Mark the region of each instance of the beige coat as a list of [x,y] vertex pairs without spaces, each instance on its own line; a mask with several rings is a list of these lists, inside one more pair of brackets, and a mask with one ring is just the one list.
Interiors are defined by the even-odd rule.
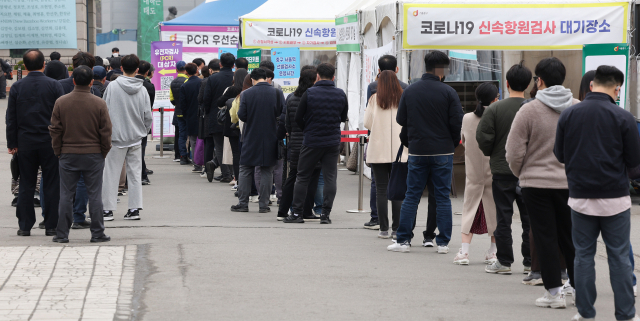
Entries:
[[[402,127],[396,121],[397,107],[384,110],[377,105],[377,93],[370,98],[368,106],[365,111],[364,120],[364,126],[371,131],[366,156],[367,164],[391,163],[395,161],[399,149],[401,145],[400,134]],[[407,162],[408,158],[407,148],[403,148],[402,162]]]
[[497,224],[496,213],[496,208],[493,197],[492,190],[492,176],[490,166],[490,157],[484,156],[478,145],[476,138],[476,131],[481,118],[472,113],[467,113],[463,118],[461,132],[462,143],[465,148],[465,159],[466,179],[462,217],[461,232],[465,234],[469,233],[481,201],[482,201],[485,214],[486,223],[489,236],[493,236]]

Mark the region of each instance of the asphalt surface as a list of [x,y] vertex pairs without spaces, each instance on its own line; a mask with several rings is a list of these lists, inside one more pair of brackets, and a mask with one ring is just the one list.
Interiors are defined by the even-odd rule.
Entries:
[[[487,236],[476,236],[471,243],[470,266],[456,266],[452,261],[460,245],[460,215],[453,216],[453,233],[449,255],[436,254],[436,249],[420,247],[426,216],[426,197],[420,205],[416,233],[410,253],[395,253],[385,250],[390,241],[376,238],[377,232],[361,228],[369,218],[368,214],[347,214],[346,210],[357,208],[358,178],[350,172],[340,171],[338,177],[338,192],[332,214],[333,225],[322,225],[318,223],[286,224],[275,221],[276,213],[259,214],[257,204],[250,204],[250,213],[231,213],[228,208],[236,202],[228,184],[211,183],[190,172],[190,166],[181,166],[170,159],[155,159],[155,141],[148,145],[146,165],[155,172],[150,178],[152,184],[144,187],[144,208],[139,222],[122,220],[127,204],[127,197],[122,197],[113,222],[106,222],[106,233],[112,237],[111,245],[138,245],[137,252],[132,319],[138,320],[349,320],[401,319],[408,320],[569,320],[577,311],[569,297],[567,310],[538,309],[533,302],[543,294],[544,288],[523,285],[519,237],[515,237],[513,275],[492,275],[484,272],[483,254],[490,244]],[[60,246],[44,235],[44,230],[33,229],[31,237],[18,237],[15,210],[11,205],[9,155],[1,152],[0,190],[0,246]],[[601,247],[596,258],[598,297],[596,304],[599,320],[614,320],[613,294],[610,287],[606,256]],[[91,246],[89,230],[71,230],[69,246]],[[451,201],[455,213],[462,210],[463,167],[458,165],[456,178],[460,195]],[[639,199],[633,198],[632,223],[639,222]],[[640,248],[640,234],[636,224],[632,224],[632,244]],[[0,124],[0,142],[6,151],[5,127]],[[513,236],[522,234],[517,217],[513,226]],[[0,100],[0,113],[6,113],[6,100]],[[368,204],[369,189],[365,185],[365,204]]]

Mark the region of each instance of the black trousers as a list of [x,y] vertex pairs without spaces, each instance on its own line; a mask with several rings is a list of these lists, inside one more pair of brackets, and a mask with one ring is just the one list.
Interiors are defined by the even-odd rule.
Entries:
[[561,275],[561,262],[560,251],[564,256],[569,277],[573,281],[575,250],[572,239],[572,232],[571,210],[568,205],[569,189],[555,189],[521,188],[529,216],[533,237],[537,250],[543,282],[546,289],[556,288],[562,286]]
[[[392,163],[378,163],[374,164],[371,164],[372,171],[376,182],[376,201],[380,231],[388,231],[389,229],[388,204],[387,189],[392,167]],[[391,201],[392,205],[392,231],[397,231],[399,224],[402,201]]]
[[529,237],[529,229],[530,229],[528,212],[524,205],[523,197],[516,194],[517,178],[512,175],[494,175],[492,186],[493,195],[496,207],[497,222],[497,226],[494,234],[496,242],[497,252],[497,258],[501,265],[510,266],[514,261],[513,248],[512,227],[511,229],[513,214],[513,202],[515,201],[520,212],[521,222],[523,231],[521,236],[522,238],[521,253],[524,257],[522,265],[531,266],[531,261]]
[[[282,186],[282,194],[278,211],[278,217],[286,217],[293,201],[294,186],[296,182],[298,171],[296,167],[292,166],[285,181]],[[316,168],[313,172],[308,188],[304,203],[303,216],[308,216],[313,213],[313,208],[315,205],[314,200],[318,185],[319,177],[321,172],[321,168]]]
[[44,208],[43,212],[45,225],[46,229],[53,229],[57,228],[60,192],[59,162],[51,147],[32,150],[19,150],[18,160],[20,172],[19,190],[18,201],[16,209],[16,215],[19,221],[19,230],[30,231],[36,222],[36,218],[33,200],[37,182],[38,168],[42,167],[42,179],[44,183],[44,201]]
[[146,135],[142,140],[141,147],[142,167],[142,179],[148,179],[146,164],[144,159],[146,150],[148,137]]
[[307,194],[308,188],[311,182],[311,178],[316,168],[316,164],[320,162],[323,173],[324,183],[323,196],[322,215],[330,215],[337,190],[337,164],[339,156],[339,145],[322,148],[310,148],[303,145],[301,149],[298,164],[298,171],[296,181],[294,188],[292,208],[294,214],[299,215],[303,213],[304,204]]
[[2,71],[1,67],[0,69],[0,98],[6,98],[6,77]]
[[233,160],[233,174],[236,179],[236,181],[239,176],[239,164],[240,156],[239,137],[237,136],[233,137],[228,137],[232,152]]
[[213,160],[214,154],[214,141],[212,136],[208,136],[204,138],[204,160],[205,164],[209,161]]
[[[179,145],[180,145],[179,140],[180,140],[179,127],[180,126],[175,126],[175,130],[174,143],[173,148],[174,146],[174,159],[180,159],[181,157]],[[177,125],[177,120],[176,123]]]

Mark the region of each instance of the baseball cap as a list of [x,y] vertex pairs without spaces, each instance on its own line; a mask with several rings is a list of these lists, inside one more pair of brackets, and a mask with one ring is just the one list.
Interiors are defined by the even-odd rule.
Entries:
[[103,58],[103,65],[106,66],[110,66],[110,62],[107,58]]
[[185,70],[186,62],[184,61],[178,61],[176,65],[176,67],[178,71],[182,71]]
[[107,74],[105,68],[101,66],[95,66],[93,69],[94,76],[93,79],[100,80],[104,79],[105,78]]

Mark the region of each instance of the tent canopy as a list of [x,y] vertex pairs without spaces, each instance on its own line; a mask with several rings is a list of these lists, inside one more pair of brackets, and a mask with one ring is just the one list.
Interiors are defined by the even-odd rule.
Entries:
[[161,25],[174,26],[178,25],[183,26],[187,25],[194,26],[239,26],[239,17],[251,11],[265,3],[268,0],[209,0],[177,18],[163,23]]
[[241,19],[308,19],[313,20],[318,19],[325,19],[334,20],[337,14],[343,11],[353,4],[359,2],[358,0],[326,0],[319,2],[316,0],[269,0],[258,8],[249,13],[242,16]]

